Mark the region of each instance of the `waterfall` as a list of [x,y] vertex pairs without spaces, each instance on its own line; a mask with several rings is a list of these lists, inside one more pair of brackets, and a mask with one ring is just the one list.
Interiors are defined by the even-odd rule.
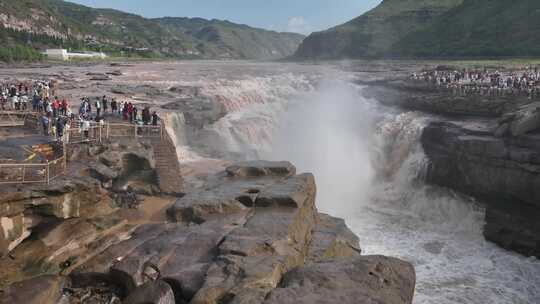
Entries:
[[245,155],[249,158],[256,158],[259,151],[268,149],[272,143],[272,139],[279,122],[278,116],[285,111],[290,104],[290,100],[296,98],[300,94],[312,91],[314,79],[308,78],[304,75],[286,74],[268,77],[259,77],[247,80],[221,81],[203,89],[204,94],[220,102],[227,111],[227,115],[209,128],[219,134],[225,142],[227,150]]
[[206,95],[222,102],[228,113],[206,130],[217,134],[223,144],[222,148],[246,158],[260,158],[272,160],[289,160],[297,166],[298,170],[315,173],[318,189],[317,205],[320,211],[345,218],[349,226],[360,238],[363,252],[367,254],[381,254],[400,257],[413,263],[417,272],[417,287],[415,303],[540,303],[540,262],[501,249],[485,240],[482,235],[484,210],[472,199],[449,190],[425,184],[424,178],[428,162],[420,144],[420,136],[425,125],[433,118],[418,112],[406,112],[380,105],[377,101],[362,97],[362,88],[349,82],[350,75],[334,75],[324,78],[286,74],[252,79],[216,82],[202,90]]

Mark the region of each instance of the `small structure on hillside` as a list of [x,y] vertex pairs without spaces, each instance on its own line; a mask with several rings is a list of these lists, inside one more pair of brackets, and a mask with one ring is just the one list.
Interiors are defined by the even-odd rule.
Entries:
[[69,52],[65,49],[48,49],[42,53],[50,59],[61,60],[66,61],[74,58],[91,59],[93,58],[98,59],[103,59],[108,58],[106,54],[102,52]]

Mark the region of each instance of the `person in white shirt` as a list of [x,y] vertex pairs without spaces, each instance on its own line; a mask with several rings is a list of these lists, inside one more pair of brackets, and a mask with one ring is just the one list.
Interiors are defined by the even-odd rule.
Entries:
[[89,140],[89,136],[90,122],[89,120],[83,120],[82,125],[82,130],[84,134],[85,139],[88,140]]
[[13,95],[15,96],[11,97],[11,104],[12,110],[18,110],[19,106],[19,99],[17,95]]
[[21,110],[26,110],[28,109],[27,105],[28,107],[28,102],[29,100],[27,95],[23,95],[20,100],[20,106]]

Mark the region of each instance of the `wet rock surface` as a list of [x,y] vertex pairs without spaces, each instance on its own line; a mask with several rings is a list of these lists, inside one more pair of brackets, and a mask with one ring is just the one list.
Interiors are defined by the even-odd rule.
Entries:
[[497,118],[505,113],[514,111],[521,106],[529,104],[531,101],[527,97],[519,96],[497,96],[499,97],[475,95],[462,96],[458,94],[453,94],[451,90],[442,89],[432,85],[424,83],[413,83],[404,76],[396,79],[382,79],[371,81],[361,82],[361,84],[370,86],[364,91],[364,95],[369,98],[375,98],[384,105],[393,106],[397,106],[409,110],[415,110],[432,113],[453,116],[468,116]]
[[0,302],[5,304],[12,303],[39,304],[46,303],[57,303],[61,298],[64,285],[64,279],[60,277],[46,275],[48,276],[41,276],[19,282],[8,286],[0,295]]
[[486,225],[484,231],[485,238],[503,247],[528,255],[540,256],[540,227],[538,223],[540,204],[540,136],[536,133],[507,138],[495,137],[489,129],[481,130],[464,125],[444,122],[433,122],[426,127],[422,136],[422,145],[430,161],[427,176],[429,182],[454,189],[475,197],[487,204]]
[[293,270],[285,275],[279,287],[273,290],[264,302],[266,304],[274,303],[278,304],[297,303],[342,303],[346,304],[361,303],[389,303],[394,304],[411,303],[413,297],[415,281],[414,272],[411,265],[400,260],[379,256],[365,256],[339,260],[328,260],[307,265]]
[[[17,261],[0,263],[5,268],[15,268],[24,259],[25,269],[15,276],[9,271],[0,272],[3,293],[10,299],[22,299],[26,303],[280,303],[283,292],[292,295],[287,301],[305,301],[307,294],[319,294],[312,287],[323,281],[337,280],[319,291],[322,299],[362,295],[363,299],[385,303],[410,303],[414,289],[414,269],[406,262],[380,257],[362,257],[358,239],[346,226],[342,220],[318,213],[315,206],[316,190],[314,177],[310,174],[296,175],[296,168],[288,162],[260,162],[235,163],[224,171],[209,177],[204,185],[179,198],[167,208],[167,220],[131,222],[113,208],[109,209],[111,213],[85,217],[58,219],[33,232],[34,240],[23,242],[11,252]],[[103,152],[96,157],[108,160],[101,163],[121,175],[122,161]],[[51,193],[29,192],[25,194],[5,194],[5,198],[22,200],[31,197],[45,197]],[[294,287],[301,276],[313,281],[308,286]],[[42,286],[34,293],[20,291],[29,286]],[[100,168],[101,176],[114,179],[108,170]],[[28,267],[34,267],[31,279]],[[94,179],[98,187],[102,181]]]
[[540,229],[538,222],[540,207],[540,104],[522,95],[504,96],[489,94],[476,94],[464,95],[448,89],[421,82],[408,81],[406,73],[397,72],[393,77],[385,75],[360,81],[362,85],[369,86],[363,93],[368,97],[375,98],[385,105],[437,114],[423,131],[421,140],[423,148],[430,162],[427,171],[427,182],[459,191],[475,198],[486,205],[486,223],[483,235],[489,240],[507,249],[513,250],[528,256],[540,256]]

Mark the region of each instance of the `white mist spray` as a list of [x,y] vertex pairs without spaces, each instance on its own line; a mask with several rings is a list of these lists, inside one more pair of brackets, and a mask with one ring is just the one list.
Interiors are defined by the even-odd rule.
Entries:
[[[540,303],[540,263],[535,259],[529,259],[507,252],[484,240],[482,233],[483,211],[469,200],[450,191],[426,185],[421,181],[426,159],[419,142],[419,136],[429,117],[423,113],[404,112],[379,106],[376,101],[363,98],[358,87],[344,81],[334,80],[323,82],[314,89],[283,94],[268,87],[257,94],[270,94],[272,98],[265,97],[255,104],[243,105],[241,110],[228,115],[213,127],[227,143],[227,148],[251,158],[256,157],[273,160],[288,160],[294,163],[300,171],[312,172],[316,175],[318,191],[317,205],[320,211],[345,218],[353,231],[359,235],[364,252],[368,254],[383,254],[402,258],[414,264],[417,274],[415,303],[439,303],[443,304],[464,303]],[[289,89],[290,83],[286,80],[284,87]]]
[[278,160],[289,160],[295,164],[299,171],[309,171],[315,175],[318,187],[317,203],[319,210],[336,215],[344,216],[359,209],[359,203],[367,199],[368,187],[373,175],[367,143],[371,123],[366,104],[362,103],[357,88],[343,82],[333,81],[328,81],[321,84],[316,92],[304,96],[299,100],[293,101],[281,119],[280,127],[277,131],[271,150],[262,153],[263,158]]

